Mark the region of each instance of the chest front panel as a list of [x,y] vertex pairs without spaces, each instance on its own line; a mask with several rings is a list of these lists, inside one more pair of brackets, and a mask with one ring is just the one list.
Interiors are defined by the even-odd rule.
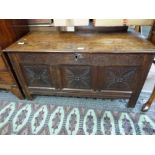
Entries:
[[131,93],[136,90],[140,80],[143,80],[143,72],[142,68],[145,60],[150,58],[144,54],[108,54],[74,53],[42,53],[38,52],[34,53],[24,53],[9,53],[10,60],[13,63],[14,69],[20,81],[22,86],[24,85],[23,89],[26,89],[27,92],[31,94],[39,93],[48,94],[52,94],[56,92],[63,93],[69,92],[68,93],[69,96],[70,92],[75,93],[80,96],[81,95],[85,97],[86,91],[88,96],[92,94],[95,96],[99,94],[101,97],[102,92],[115,92],[115,94],[122,92]]

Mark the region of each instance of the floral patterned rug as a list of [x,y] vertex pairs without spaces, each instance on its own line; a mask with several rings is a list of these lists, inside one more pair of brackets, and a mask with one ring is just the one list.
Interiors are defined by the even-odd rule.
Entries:
[[36,135],[96,135],[136,135],[155,134],[155,115],[149,114],[121,111],[123,112],[112,110],[105,110],[102,108],[89,108],[84,106],[66,105],[47,104],[29,103],[2,101],[0,101],[0,134],[3,135]]

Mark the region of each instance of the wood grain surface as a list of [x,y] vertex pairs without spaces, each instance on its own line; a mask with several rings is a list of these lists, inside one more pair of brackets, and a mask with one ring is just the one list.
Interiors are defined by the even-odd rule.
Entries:
[[112,33],[108,34],[104,33],[78,33],[52,32],[30,32],[30,33],[23,37],[12,45],[5,49],[4,48],[4,52],[7,51],[14,51],[18,52],[22,51],[31,52],[43,52],[41,51],[48,52],[85,52],[94,53],[92,52],[99,53],[97,52],[106,53],[155,53],[155,46],[147,40],[137,33],[127,32],[129,33]]

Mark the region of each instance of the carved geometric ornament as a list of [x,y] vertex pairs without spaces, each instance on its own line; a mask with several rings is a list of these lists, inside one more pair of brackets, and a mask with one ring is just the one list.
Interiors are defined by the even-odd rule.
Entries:
[[104,80],[105,78],[104,85],[105,89],[114,90],[132,90],[132,86],[134,85],[134,80],[136,76],[136,72],[137,68],[135,67],[106,67],[105,70],[105,75]]
[[51,85],[51,80],[49,76],[49,71],[47,66],[43,65],[23,65],[23,69],[24,71],[25,77],[27,80],[27,82],[29,86],[40,87],[50,87]]
[[63,67],[64,71],[65,85],[66,88],[84,89],[90,89],[91,87],[91,70],[89,66],[65,66],[67,67]]

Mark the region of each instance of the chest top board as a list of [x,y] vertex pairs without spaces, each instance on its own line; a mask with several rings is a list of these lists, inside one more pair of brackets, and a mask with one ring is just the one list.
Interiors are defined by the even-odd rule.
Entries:
[[3,51],[14,51],[18,52],[22,51],[31,52],[43,52],[41,51],[48,52],[69,52],[78,51],[87,52],[94,53],[92,52],[117,53],[147,53],[145,52],[154,53],[155,51],[155,46],[140,35],[135,33],[130,32],[128,33],[75,33],[64,33],[58,32],[60,33],[42,32],[31,32],[25,36],[9,47],[5,50]]
[[25,95],[30,100],[34,94],[44,95],[75,96],[82,97],[105,98],[129,98],[128,107],[134,107],[145,81],[154,57],[155,50],[155,46],[140,35],[132,32],[124,33],[79,33],[45,32],[31,32],[7,48],[3,50],[4,54],[7,56],[18,79],[20,85]]

